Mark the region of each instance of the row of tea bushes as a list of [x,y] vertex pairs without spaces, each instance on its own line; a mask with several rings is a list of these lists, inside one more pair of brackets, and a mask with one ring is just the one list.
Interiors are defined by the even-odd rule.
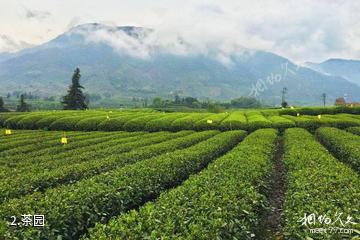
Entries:
[[[218,134],[211,138],[186,149],[178,150],[132,164],[83,180],[71,185],[60,186],[56,188],[49,189],[43,193],[36,193],[4,202],[0,206],[0,235],[8,239],[18,238],[23,239],[76,239],[89,227],[100,221],[104,221],[115,215],[122,213],[158,196],[162,191],[178,185],[192,174],[196,173],[205,167],[213,160],[231,149],[247,134],[243,131],[231,131]],[[45,214],[47,223],[41,228],[9,228],[7,220],[9,216],[20,216],[24,214]]]
[[[356,172],[332,156],[310,133],[303,129],[293,128],[285,131],[285,146],[284,161],[287,174],[285,179],[286,183],[286,189],[284,205],[284,214],[283,233],[286,239],[332,239],[336,240],[345,239],[351,239],[348,234],[341,235],[329,230],[324,233],[311,233],[309,229],[322,228],[347,228],[360,230],[358,225],[347,224],[346,226],[342,226],[340,221],[337,220],[337,214],[342,213],[341,217],[345,223],[348,216],[355,218],[359,215],[360,203],[359,199],[360,193],[360,179]],[[330,223],[326,224],[323,222],[325,218],[330,219]],[[313,216],[313,220],[307,221]]]
[[184,184],[168,192],[163,193],[155,202],[151,202],[142,207],[137,211],[133,211],[113,219],[106,225],[98,224],[90,232],[90,239],[215,239],[256,239],[256,233],[260,223],[259,211],[263,208],[265,199],[261,192],[262,188],[267,185],[272,171],[272,161],[276,147],[277,131],[273,129],[263,129],[250,134],[245,140],[232,150],[209,165],[209,167],[198,174],[189,178]]
[[[73,183],[79,180],[91,177],[97,174],[108,171],[149,158],[165,153],[188,147],[213,136],[218,132],[205,132],[190,134],[190,132],[178,132],[178,133],[167,135],[164,139],[160,136],[150,139],[143,139],[150,145],[141,147],[140,141],[135,143],[121,144],[115,147],[107,149],[107,153],[103,153],[102,156],[90,156],[94,158],[89,159],[88,154],[74,156],[68,160],[66,165],[62,162],[62,164],[45,173],[41,172],[41,166],[37,171],[33,169],[27,173],[23,174],[17,178],[8,178],[4,180],[4,185],[0,187],[1,196],[5,196],[9,198],[17,197],[31,193],[35,189],[39,191],[44,191],[45,189],[55,187],[59,185]],[[74,163],[71,160],[79,161],[79,156],[82,159],[86,158],[90,160]],[[164,141],[159,143],[160,139]]]
[[337,158],[351,165],[356,171],[360,173],[360,136],[353,134],[347,132],[336,128],[324,127],[325,128],[320,128],[316,131],[316,135],[320,142],[328,148],[332,152],[337,156]]
[[340,106],[338,107],[325,107],[327,108],[319,107],[308,107],[283,109],[279,111],[280,116],[281,115],[291,115],[295,116],[299,113],[302,115],[309,115],[330,114],[346,113],[351,114],[360,114],[360,108],[359,106],[353,107],[347,106],[349,107],[344,106]]

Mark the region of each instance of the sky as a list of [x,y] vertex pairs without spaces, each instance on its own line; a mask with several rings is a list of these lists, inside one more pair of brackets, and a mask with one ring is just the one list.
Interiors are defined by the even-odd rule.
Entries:
[[221,48],[222,52],[228,53],[234,51],[240,47],[269,51],[284,56],[298,63],[302,63],[306,61],[319,62],[332,58],[360,59],[360,1],[354,0],[343,1],[339,0],[293,0],[283,1],[269,0],[265,1],[255,0],[250,1],[236,0],[151,0],[104,0],[98,1],[70,0],[0,0],[0,52],[13,52],[49,41],[64,32],[77,25],[94,22],[117,26],[128,25],[147,27],[157,30],[167,43],[173,39],[169,36],[181,35],[185,40],[203,51],[209,51],[213,48]]

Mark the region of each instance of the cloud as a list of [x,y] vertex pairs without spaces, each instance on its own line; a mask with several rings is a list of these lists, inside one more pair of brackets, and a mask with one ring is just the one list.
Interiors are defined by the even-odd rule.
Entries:
[[[50,39],[70,28],[80,23],[93,22],[104,22],[116,25],[134,25],[148,27],[154,29],[154,34],[141,44],[148,44],[143,46],[122,35],[109,35],[105,32],[100,32],[94,37],[93,41],[105,41],[112,45],[115,49],[129,52],[145,58],[151,55],[152,46],[161,46],[179,54],[207,54],[229,63],[229,55],[245,48],[266,50],[289,58],[299,63],[305,61],[321,61],[331,57],[348,58],[360,58],[360,14],[360,1],[310,0],[291,0],[285,1],[279,0],[255,1],[237,0],[224,0],[220,1],[212,0],[192,0],[154,1],[149,2],[144,0],[125,1],[105,0],[93,3],[83,0],[74,1],[62,0],[61,4],[54,9],[52,1],[27,0],[31,7],[47,11],[26,11],[27,19],[38,19],[39,21],[32,21],[21,22],[15,19],[0,16],[0,29],[9,29],[1,33],[31,42],[39,42],[35,37],[42,33],[45,38]],[[39,20],[48,18],[51,11],[51,22]],[[16,25],[17,32],[9,27],[11,25]],[[10,3],[0,3],[0,8],[6,8],[1,4],[10,5]],[[50,33],[45,32],[49,27],[54,30]]]
[[66,30],[68,30],[76,26],[77,25],[79,25],[81,21],[81,18],[77,16],[75,17],[73,17],[67,25]]
[[50,17],[51,15],[51,13],[47,11],[30,10],[30,9],[24,7],[25,11],[25,18],[30,19],[35,19],[40,21]]
[[108,26],[100,24],[86,24],[73,29],[70,33],[80,34],[85,37],[87,42],[102,43],[109,45],[117,52],[120,54],[125,54],[142,59],[147,60],[151,58],[154,53],[164,52],[181,56],[198,55],[202,55],[210,57],[221,62],[226,66],[231,67],[232,63],[232,56],[236,54],[240,54],[248,50],[240,45],[236,44],[231,41],[227,41],[221,38],[210,39],[206,41],[207,38],[200,39],[202,33],[196,34],[192,32],[186,32],[172,31],[167,28],[161,29],[136,28],[125,29],[119,30],[117,26]]
[[33,45],[24,41],[18,41],[7,35],[1,34],[0,35],[0,52],[13,52],[26,48],[32,47]]
[[213,4],[202,4],[198,6],[197,5],[197,10],[202,11],[207,13],[218,14],[223,14],[224,12],[220,6]]

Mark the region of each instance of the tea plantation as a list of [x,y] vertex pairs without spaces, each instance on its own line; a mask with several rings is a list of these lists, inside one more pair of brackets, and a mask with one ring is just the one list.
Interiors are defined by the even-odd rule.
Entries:
[[[6,113],[0,114],[0,233],[0,239],[192,239],[340,239],[360,239],[360,112],[359,108],[339,109],[306,108],[283,110],[249,110],[218,113],[166,113],[153,110],[118,110],[58,111],[23,113]],[[39,216],[43,217],[43,222],[37,220]]]

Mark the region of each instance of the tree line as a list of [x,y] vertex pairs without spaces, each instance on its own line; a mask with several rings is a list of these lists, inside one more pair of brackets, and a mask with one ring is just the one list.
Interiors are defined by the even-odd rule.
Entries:
[[[176,93],[173,99],[163,99],[160,97],[155,97],[152,101],[151,107],[160,109],[169,108],[176,108],[183,107],[199,109],[206,109],[211,112],[220,112],[225,109],[232,108],[260,108],[265,106],[260,101],[253,97],[247,97],[243,96],[232,100],[229,102],[215,102],[208,100],[200,101],[196,98],[188,96],[189,97],[181,97]],[[98,99],[100,95],[87,95],[83,93],[84,88],[80,83],[81,76],[80,69],[76,68],[72,76],[71,84],[68,89],[66,95],[62,97],[61,102],[64,110],[83,110],[88,109],[89,102],[91,97]],[[31,106],[24,99],[39,99],[39,97],[31,93],[21,93],[17,91],[13,93],[18,98],[20,98],[19,103],[16,108],[16,111],[21,112],[26,112],[31,110]],[[288,107],[288,103],[285,98],[288,90],[285,86],[281,92],[282,97],[281,100],[281,106],[284,108]],[[0,97],[0,112],[10,111],[4,105],[4,101],[2,97]],[[320,96],[325,107],[327,94],[324,93]],[[146,99],[144,107],[148,107],[148,100]],[[54,101],[54,96],[48,99]],[[10,98],[10,93],[8,93],[7,98]]]

